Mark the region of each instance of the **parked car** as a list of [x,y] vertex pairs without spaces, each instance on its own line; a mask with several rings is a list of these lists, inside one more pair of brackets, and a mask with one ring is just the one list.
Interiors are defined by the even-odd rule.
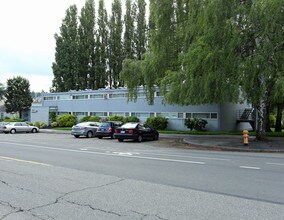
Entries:
[[4,131],[4,126],[9,123],[7,122],[0,122],[0,133],[3,133]]
[[159,136],[159,135],[158,131],[145,124],[140,123],[136,123],[130,122],[131,123],[126,123],[120,127],[115,129],[114,137],[119,141],[121,142],[125,139],[133,139],[139,141],[137,142],[141,142],[143,140],[158,140]]
[[5,125],[4,124],[4,128],[3,132],[7,134],[7,133],[11,133],[12,134],[22,132],[30,133],[35,133],[39,132],[39,128],[35,126],[29,125],[28,123],[24,122],[10,122]]
[[101,123],[97,122],[81,122],[83,123],[79,123],[73,126],[72,127],[71,135],[74,135],[75,138],[79,138],[80,136],[84,136],[88,138],[94,137],[96,133],[98,128]]
[[96,133],[96,137],[99,137],[97,138],[102,139],[104,137],[110,137],[112,140],[114,137],[114,132],[116,128],[122,125],[122,122],[116,121],[109,121],[105,122],[102,122],[102,123],[99,127]]

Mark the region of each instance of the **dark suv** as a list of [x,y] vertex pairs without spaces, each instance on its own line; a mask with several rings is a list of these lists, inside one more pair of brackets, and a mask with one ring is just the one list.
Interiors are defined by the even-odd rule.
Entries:
[[112,139],[114,138],[114,134],[115,128],[116,128],[122,125],[122,122],[116,121],[105,121],[107,122],[102,122],[100,126],[98,128],[95,136],[99,138],[100,139],[102,139],[104,137],[110,137]]

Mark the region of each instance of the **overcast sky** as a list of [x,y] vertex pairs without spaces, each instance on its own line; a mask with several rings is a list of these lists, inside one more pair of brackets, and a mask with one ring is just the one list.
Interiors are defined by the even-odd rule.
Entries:
[[[62,24],[62,20],[65,16],[66,11],[71,4],[76,4],[79,11],[83,6],[86,0],[0,0],[0,25],[1,29],[0,36],[0,83],[6,85],[6,80],[15,76],[21,76],[29,80],[31,91],[40,92],[43,90],[48,92],[52,84],[53,75],[51,66],[54,61],[55,45],[54,34],[59,32],[59,28]],[[111,0],[105,0],[106,9],[110,10]],[[98,0],[95,0],[96,5],[98,5]]]

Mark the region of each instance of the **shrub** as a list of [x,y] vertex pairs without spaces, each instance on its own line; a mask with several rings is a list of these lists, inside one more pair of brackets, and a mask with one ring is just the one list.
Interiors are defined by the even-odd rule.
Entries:
[[155,116],[157,117],[151,117],[147,118],[146,123],[148,125],[158,130],[165,130],[167,128],[168,120],[167,118],[159,116]]
[[97,116],[86,116],[82,118],[81,118],[79,122],[88,122],[86,121],[98,122],[102,119],[101,118]]
[[186,118],[184,124],[184,125],[192,131],[194,129],[195,125],[195,118]]
[[128,122],[139,122],[140,121],[139,118],[138,118],[134,116],[128,116],[130,117],[125,117],[123,122],[125,123]]
[[76,124],[76,120],[77,116],[75,115],[67,114],[63,114],[65,115],[61,115],[57,117],[57,122],[59,127],[71,127]]
[[39,128],[40,128],[40,123],[36,121],[34,124],[34,126],[35,126]]
[[51,127],[58,127],[58,123],[56,122],[52,122],[51,125]]
[[44,122],[43,121],[40,125],[40,128],[46,128],[47,126],[48,125]]
[[188,118],[186,119],[185,120],[184,125],[192,131],[193,129],[197,131],[205,131],[205,127],[208,123],[205,119],[197,118]]
[[123,122],[124,121],[124,117],[122,116],[109,116],[108,120],[111,121],[119,121]]
[[270,114],[269,117],[269,123],[270,127],[275,128],[276,120],[276,116],[274,114]]

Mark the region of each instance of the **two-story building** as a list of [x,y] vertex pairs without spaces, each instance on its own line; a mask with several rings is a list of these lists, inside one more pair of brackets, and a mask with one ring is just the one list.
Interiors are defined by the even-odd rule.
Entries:
[[137,116],[143,123],[148,117],[157,116],[163,116],[168,118],[168,129],[179,130],[188,130],[184,125],[184,120],[187,118],[201,118],[206,119],[208,123],[205,128],[209,131],[233,131],[245,129],[251,129],[250,124],[245,121],[240,121],[239,118],[242,113],[247,109],[252,107],[248,104],[210,104],[183,106],[166,104],[163,96],[161,96],[158,88],[156,88],[153,106],[148,104],[143,88],[141,87],[138,92],[138,97],[136,102],[130,101],[127,100],[128,94],[127,88],[90,90],[75,91],[52,93],[45,93],[41,98],[41,102],[34,104],[31,108],[29,118],[31,122],[44,122],[50,125],[49,112],[56,112],[57,115],[68,114],[72,114],[77,115],[78,120],[85,116],[96,116],[103,117],[114,116],[116,115],[125,117],[130,116]]

